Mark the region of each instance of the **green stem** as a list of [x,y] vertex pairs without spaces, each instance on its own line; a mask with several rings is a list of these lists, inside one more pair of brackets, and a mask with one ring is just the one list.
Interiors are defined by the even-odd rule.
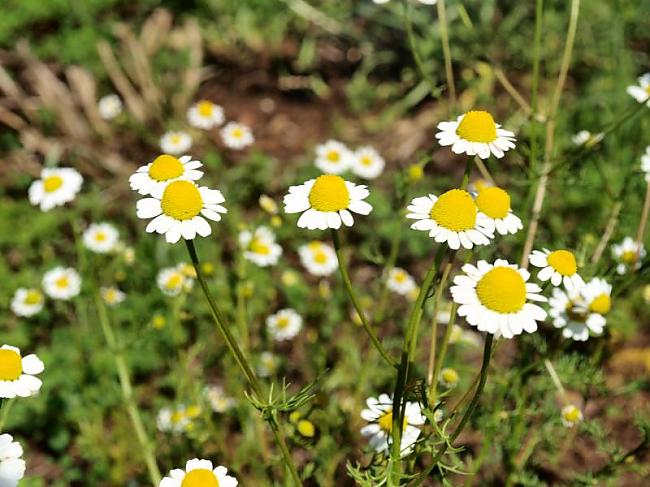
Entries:
[[237,320],[243,350],[246,351],[249,349],[250,345],[248,322],[246,314],[246,298],[245,294],[246,282],[246,261],[242,251],[238,257],[239,259],[237,272],[238,276],[238,281],[236,290],[237,294],[236,298]]
[[450,46],[448,33],[445,0],[438,0],[437,7],[439,22],[440,35],[441,35],[445,69],[449,94],[449,99],[450,107],[453,111],[456,105],[456,94],[452,64]]
[[411,7],[408,0],[404,0],[404,24],[410,49],[418,71],[419,71],[420,75],[426,82],[428,84],[431,91],[432,97],[437,98],[438,96],[439,90],[436,85],[434,80],[424,67],[424,64],[417,46],[410,13],[411,13]]
[[15,398],[9,399],[2,399],[2,405],[0,411],[0,432],[1,434],[8,418],[9,413],[13,405]]
[[381,292],[377,309],[372,318],[372,323],[378,323],[383,320],[385,309],[388,302],[389,290],[387,285],[388,281],[388,273],[395,265],[403,232],[399,231],[395,231],[393,234],[389,256],[384,268],[385,274],[382,279],[381,284]]
[[447,325],[438,357],[436,357],[435,364],[432,375],[432,379],[430,382],[429,401],[432,407],[434,406],[437,398],[437,388],[438,380],[446,355],[451,335],[455,322],[458,304],[454,302],[452,305],[450,319]]

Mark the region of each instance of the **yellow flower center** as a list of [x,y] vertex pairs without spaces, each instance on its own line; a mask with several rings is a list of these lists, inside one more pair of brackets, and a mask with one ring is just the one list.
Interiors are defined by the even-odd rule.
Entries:
[[650,85],[648,85],[645,89],[646,93],[650,96]]
[[105,296],[104,294],[105,300],[109,303],[113,303],[117,301],[117,293],[115,289],[109,289],[105,291]]
[[311,206],[318,211],[327,212],[334,212],[345,209],[349,206],[350,200],[350,195],[345,183],[345,180],[339,176],[333,175],[321,175],[316,180],[310,191],[308,198]]
[[459,376],[457,372],[453,369],[444,369],[441,374],[444,381],[451,384],[456,383],[458,382],[459,378]]
[[485,111],[470,111],[464,115],[456,130],[457,135],[463,139],[470,142],[485,143],[493,142],[497,137],[497,127],[491,114]]
[[566,421],[573,423],[578,422],[580,419],[581,412],[578,408],[574,406],[570,406],[570,407],[566,409],[563,415]]
[[573,276],[577,271],[577,265],[575,257],[572,252],[565,250],[557,250],[548,255],[547,260],[548,264],[557,272],[564,276]]
[[407,280],[407,276],[405,272],[404,272],[399,271],[394,274],[394,280],[398,283],[403,283]]
[[199,102],[197,106],[198,112],[202,117],[207,117],[205,118],[212,116],[213,110],[213,103],[209,101],[204,100]]
[[191,418],[195,418],[199,416],[201,413],[201,409],[199,406],[195,405],[191,405],[186,409],[186,413],[187,417]]
[[622,253],[621,257],[621,261],[626,264],[631,265],[629,264],[634,264],[637,262],[638,258],[638,254],[636,250],[627,250]]
[[611,307],[611,297],[607,294],[603,293],[598,296],[590,303],[589,308],[592,312],[597,313],[602,315],[606,314],[610,311]]
[[338,151],[332,150],[327,153],[326,157],[328,161],[333,162],[339,162],[341,158],[340,154]]
[[450,230],[458,232],[468,230],[474,228],[477,216],[477,208],[470,194],[463,190],[457,189],[453,189],[440,196],[433,206],[430,212],[431,218],[441,226]]
[[270,247],[259,238],[254,238],[251,242],[249,247],[251,252],[262,255],[270,255]]
[[196,469],[187,473],[182,482],[180,487],[219,487],[219,482],[217,478],[213,472],[209,470],[205,469]]
[[360,161],[362,165],[367,166],[368,166],[372,165],[373,161],[373,159],[369,156],[365,155],[367,156],[362,156]]
[[63,289],[68,288],[70,284],[69,279],[67,276],[63,276],[58,279],[55,282],[56,287]]
[[182,284],[183,277],[181,274],[177,273],[170,276],[165,284],[168,289],[172,289],[176,288]]
[[16,352],[12,350],[0,349],[0,380],[5,381],[13,381],[19,378],[23,371],[22,366],[22,360],[20,355]]
[[298,431],[301,435],[312,439],[315,435],[315,427],[313,423],[308,420],[303,419],[303,420],[298,421],[297,426]]
[[506,217],[510,209],[511,200],[507,192],[500,188],[496,187],[488,187],[480,190],[475,202],[480,211],[489,217],[495,219],[501,219]]
[[159,329],[163,328],[166,324],[166,320],[164,316],[160,315],[155,315],[152,319],[152,324],[154,328]]
[[165,214],[177,220],[186,220],[191,219],[199,214],[203,207],[203,201],[199,191],[194,183],[182,180],[170,183],[164,190],[161,202],[162,209]]
[[315,262],[319,264],[323,264],[327,263],[328,259],[327,255],[321,250],[316,250],[313,255],[313,258]]
[[181,422],[184,418],[185,416],[183,412],[179,411],[175,411],[170,415],[170,420],[172,424],[177,424]]
[[170,141],[172,145],[179,145],[182,141],[182,136],[179,134],[174,134],[170,136]]
[[164,154],[158,156],[151,165],[148,171],[150,177],[157,181],[165,181],[179,177],[183,174],[184,170],[183,164],[174,156]]
[[243,130],[239,127],[235,127],[237,128],[232,129],[231,134],[232,137],[238,139],[242,138],[243,136]]
[[31,289],[33,290],[28,290],[25,296],[24,303],[28,305],[36,305],[41,303],[43,299],[43,297],[41,293],[37,290]]
[[55,191],[60,188],[63,184],[63,180],[60,176],[55,175],[46,177],[43,181],[43,187],[45,192],[50,193]]
[[[378,419],[378,424],[381,429],[387,433],[392,432],[392,425],[393,419],[392,408],[389,410]],[[405,428],[408,422],[405,415],[403,425],[403,429]]]
[[481,303],[487,308],[498,313],[504,314],[515,313],[522,309],[525,303],[526,297],[526,290],[525,281],[517,271],[513,269],[505,267],[496,267],[485,274],[480,280],[477,285],[476,292]]
[[284,329],[288,327],[290,323],[290,319],[285,316],[279,317],[276,323],[277,328],[282,329]]
[[98,242],[102,242],[106,240],[106,235],[104,232],[100,231],[95,234],[95,240]]

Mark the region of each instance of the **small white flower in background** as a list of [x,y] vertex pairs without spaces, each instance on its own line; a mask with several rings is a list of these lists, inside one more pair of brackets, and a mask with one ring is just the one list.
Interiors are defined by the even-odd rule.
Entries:
[[577,146],[581,146],[586,144],[590,146],[599,143],[604,137],[604,133],[599,133],[593,134],[586,130],[582,130],[575,134],[572,138],[572,142]]
[[187,117],[190,124],[194,127],[207,130],[212,129],[213,127],[222,125],[225,120],[224,112],[222,107],[207,100],[202,100],[192,105],[187,112]]
[[647,146],[645,152],[646,153],[641,156],[641,171],[645,174],[645,178],[646,182],[650,184],[650,146]]
[[415,281],[411,275],[402,268],[392,268],[388,271],[387,286],[389,290],[401,295],[406,296],[417,288]]
[[68,300],[79,295],[81,288],[81,278],[75,269],[71,268],[65,268],[60,266],[52,269],[45,274],[42,281],[42,285],[45,292],[49,297],[59,300]]
[[279,360],[276,355],[269,351],[265,351],[260,354],[259,359],[257,366],[257,372],[260,377],[269,377],[273,375],[277,370],[279,366]]
[[458,373],[455,369],[451,368],[443,368],[440,374],[439,380],[440,384],[449,389],[454,388],[458,383],[460,378]]
[[11,309],[17,316],[26,317],[32,316],[38,313],[42,310],[44,303],[44,296],[38,289],[24,288],[19,288],[15,292],[11,302]]
[[226,395],[222,387],[218,385],[206,386],[204,392],[205,397],[214,412],[221,414],[226,412],[235,406],[236,402],[234,398]]
[[61,206],[75,199],[76,195],[80,190],[83,182],[83,178],[75,169],[69,168],[44,168],[41,172],[41,177],[30,185],[28,192],[29,200],[32,205],[40,207],[41,211],[48,211],[57,206]]
[[630,237],[625,237],[621,243],[612,245],[612,254],[617,263],[616,270],[618,274],[622,275],[632,270],[636,270],[640,268],[642,264],[642,260],[646,255],[646,251],[643,245],[638,246],[635,240]]
[[0,434],[0,487],[16,487],[19,481],[24,477],[26,466],[25,462],[22,458],[23,452],[22,446],[17,442],[13,441],[13,437],[9,434]]
[[233,476],[227,475],[228,471],[226,467],[222,466],[218,466],[214,469],[212,462],[208,460],[194,459],[186,461],[185,470],[179,469],[170,470],[169,476],[163,478],[158,487],[236,487],[239,481]]
[[87,228],[82,237],[85,247],[93,252],[103,254],[115,251],[119,241],[119,232],[113,225],[106,223],[93,223]]
[[585,341],[590,337],[590,332],[596,335],[601,335],[606,322],[605,318],[601,314],[589,312],[583,300],[580,289],[564,290],[554,287],[552,295],[549,299],[549,314],[553,321],[553,325],[557,328],[561,328],[563,337],[569,339],[576,341]]
[[570,404],[562,408],[561,413],[561,418],[562,424],[566,427],[571,428],[575,426],[580,423],[583,419],[583,414],[581,410],[573,404]]
[[610,312],[612,304],[611,297],[612,285],[602,278],[593,278],[580,289],[581,300],[578,304],[578,311],[585,313],[587,312],[602,315],[606,315]]
[[584,281],[578,273],[578,268],[576,259],[574,254],[567,250],[557,250],[552,252],[547,249],[543,249],[543,251],[535,250],[530,254],[529,259],[530,263],[536,267],[542,268],[536,276],[542,282],[550,280],[552,285],[556,287],[563,284],[569,290],[578,289],[584,285]]
[[298,228],[317,229],[324,230],[328,228],[337,229],[343,224],[349,227],[355,223],[350,211],[367,216],[372,210],[372,206],[363,200],[370,194],[365,185],[356,185],[336,175],[321,175],[316,179],[312,179],[299,186],[290,186],[288,194],[283,198],[286,213],[302,213],[297,223]]
[[44,363],[33,353],[22,358],[20,349],[6,344],[0,348],[0,398],[28,397],[37,394],[42,385],[42,381],[35,376],[44,371]]
[[252,232],[248,231],[242,231],[239,235],[239,241],[240,245],[244,250],[244,257],[248,260],[261,267],[276,265],[282,253],[282,249],[280,245],[276,243],[275,235],[268,227],[260,226]]
[[166,407],[161,409],[158,413],[157,418],[157,427],[161,432],[165,432],[178,434],[187,431],[193,419],[187,413],[187,408],[183,405],[173,408]]
[[[393,412],[392,398],[386,394],[382,394],[377,398],[370,397],[366,401],[368,408],[361,411],[360,417],[369,423],[360,430],[361,434],[365,437],[369,437],[369,444],[375,451],[388,453],[389,445],[393,424]],[[426,420],[417,402],[408,402],[405,404],[404,423],[400,448],[402,456],[408,455],[411,451],[421,432],[419,427],[425,424]]]
[[358,149],[354,152],[351,167],[353,173],[362,178],[367,179],[375,179],[382,173],[385,167],[385,161],[379,153],[372,147],[366,146]]
[[185,155],[179,158],[168,154],[161,154],[154,159],[151,163],[141,166],[130,176],[129,181],[131,189],[137,191],[142,195],[148,195],[153,193],[162,191],[168,183],[182,179],[185,180],[197,181],[202,177],[204,173],[198,169],[204,165],[198,160],[193,160],[191,156]]
[[273,198],[263,194],[259,198],[259,204],[262,209],[266,212],[271,215],[276,215],[278,212],[278,205]]
[[289,340],[295,337],[299,332],[301,330],[303,321],[301,316],[294,310],[289,308],[287,309],[283,309],[274,314],[269,316],[266,321],[268,331],[274,339],[274,340],[279,341]]
[[98,110],[101,117],[105,120],[111,120],[115,118],[122,113],[123,107],[122,101],[118,95],[114,94],[109,94],[101,98],[98,103]]
[[309,273],[315,276],[327,276],[335,272],[338,267],[338,262],[335,251],[331,246],[320,241],[313,241],[305,245],[299,247],[298,252],[302,265],[306,268]]
[[646,73],[638,78],[638,85],[630,86],[627,87],[627,93],[634,98],[637,102],[642,103],[646,103],[647,106],[650,107],[650,73]]
[[441,146],[451,146],[452,153],[461,154],[466,154],[470,156],[478,155],[481,159],[486,159],[492,154],[498,158],[502,158],[505,152],[515,147],[515,137],[513,132],[502,129],[500,124],[496,124],[491,114],[485,111],[470,111],[458,117],[456,121],[441,122],[436,126],[440,131],[435,136]]
[[498,258],[492,265],[482,259],[476,265],[466,264],[461,268],[465,275],[457,275],[450,290],[454,301],[459,304],[458,315],[465,317],[467,322],[479,330],[493,334],[498,337],[511,338],[524,332],[531,333],[537,331],[537,321],[543,321],[547,315],[546,311],[539,306],[528,301],[546,302],[546,298],[540,294],[541,289],[537,284],[525,282],[531,277],[528,271]]
[[246,148],[254,143],[254,137],[251,128],[243,124],[235,122],[230,122],[222,128],[220,132],[223,142],[228,148],[238,150]]
[[110,306],[114,306],[123,302],[126,298],[126,294],[120,290],[116,287],[112,286],[113,287],[103,287],[99,290],[102,297],[106,304]]
[[165,295],[172,297],[178,296],[182,292],[191,290],[193,284],[193,280],[187,276],[179,266],[162,269],[158,274],[157,281],[158,286]]
[[159,145],[162,152],[166,154],[178,155],[187,152],[192,146],[192,138],[188,133],[181,131],[168,131],[160,138]]
[[479,211],[488,218],[493,227],[489,227],[502,235],[513,234],[522,229],[523,225],[521,219],[514,214],[511,209],[511,199],[509,194],[503,189],[494,186],[492,187],[485,187],[479,190],[475,200],[476,205]]
[[[480,335],[472,331],[465,329],[458,325],[454,324],[451,331],[449,341],[450,344],[463,344],[470,345],[474,347],[480,347],[482,342]],[[441,322],[439,319],[439,323]]]
[[132,265],[135,261],[136,255],[135,250],[133,247],[129,246],[125,246],[121,249],[121,253],[124,260],[127,265]]
[[337,175],[342,173],[351,168],[354,162],[355,156],[345,144],[335,140],[329,140],[323,144],[317,145],[315,149],[316,156],[315,165],[318,169],[327,174],[333,174]]

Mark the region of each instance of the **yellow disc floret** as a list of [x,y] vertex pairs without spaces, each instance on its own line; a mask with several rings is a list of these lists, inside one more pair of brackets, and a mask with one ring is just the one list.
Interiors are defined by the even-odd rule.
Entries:
[[43,188],[45,192],[50,193],[55,191],[60,188],[63,184],[63,180],[60,176],[55,175],[46,177],[43,181]]
[[149,176],[153,179],[160,182],[165,181],[179,177],[183,174],[184,170],[183,164],[174,156],[164,154],[157,157],[152,163],[148,171]]
[[249,246],[250,251],[256,254],[265,255],[270,255],[270,247],[262,240],[258,238],[253,238]]
[[13,350],[4,349],[0,349],[0,380],[5,381],[13,381],[19,378],[23,372],[21,355]]
[[477,285],[476,292],[481,303],[487,308],[498,313],[504,314],[515,313],[522,309],[526,300],[526,288],[524,280],[516,270],[506,267],[496,267],[485,274],[480,280]]
[[564,276],[573,276],[577,271],[577,263],[574,255],[572,252],[565,250],[557,250],[548,255],[547,260],[548,264],[557,272]]
[[611,298],[608,294],[604,293],[598,296],[590,303],[589,307],[590,311],[603,315],[608,313],[611,308]]
[[288,327],[290,323],[290,319],[285,316],[282,316],[277,319],[276,323],[276,327],[280,329],[284,329]]
[[625,250],[621,255],[620,260],[624,263],[629,265],[634,264],[638,261],[639,257],[639,253],[635,250]]
[[170,183],[164,190],[161,201],[161,207],[164,214],[180,221],[191,219],[198,215],[203,207],[203,200],[196,185],[189,181],[182,180]]
[[477,216],[477,208],[470,194],[463,190],[457,189],[453,189],[440,196],[433,206],[430,212],[430,216],[439,225],[450,230],[458,232],[468,230],[474,228]]
[[334,212],[345,209],[349,206],[350,200],[350,195],[344,179],[339,176],[333,175],[321,175],[315,181],[311,189],[308,197],[310,205],[315,209],[322,212]]
[[205,469],[196,469],[187,473],[184,478],[181,484],[181,487],[219,487],[219,482],[215,475],[212,471]]
[[213,110],[213,106],[214,106],[212,102],[205,100],[201,100],[197,105],[198,113],[203,117],[208,117],[212,116]]
[[339,162],[341,157],[339,152],[335,150],[332,150],[327,153],[326,158],[331,162]]
[[297,425],[297,429],[300,434],[305,437],[310,438],[314,437],[316,432],[314,424],[311,421],[304,419],[298,421]]
[[500,188],[496,187],[487,187],[480,190],[475,202],[480,211],[489,217],[495,219],[502,219],[506,217],[510,209],[511,200],[507,192]]
[[39,304],[43,301],[43,297],[41,293],[37,290],[33,289],[29,289],[31,290],[28,290],[25,296],[24,303],[28,305],[35,305]]
[[70,283],[69,279],[67,276],[63,276],[59,278],[55,281],[55,283],[56,287],[60,289],[65,289],[69,287]]
[[[393,417],[392,408],[386,412],[379,418],[377,422],[380,428],[389,434],[392,430]],[[403,429],[405,428],[408,422],[407,418],[405,415],[403,425]]]
[[563,415],[565,420],[571,423],[575,423],[580,421],[581,417],[581,413],[580,409],[572,405],[564,409]]
[[464,115],[456,130],[456,134],[466,141],[481,143],[490,143],[497,139],[497,127],[491,114],[485,111],[470,111]]

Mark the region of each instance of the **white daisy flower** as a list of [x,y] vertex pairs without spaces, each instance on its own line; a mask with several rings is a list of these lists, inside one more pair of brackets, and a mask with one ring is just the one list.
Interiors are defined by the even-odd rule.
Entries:
[[586,130],[581,130],[576,134],[572,137],[572,141],[576,146],[589,145],[589,146],[594,145],[600,142],[604,137],[604,133],[599,133],[593,134]]
[[647,106],[650,107],[650,73],[646,73],[638,78],[638,85],[634,86],[627,86],[627,93],[634,98],[637,102],[642,103],[646,103]]
[[202,129],[207,130],[211,129],[216,126],[220,126],[224,123],[225,119],[224,111],[222,107],[207,100],[202,100],[192,105],[187,112],[187,117],[191,126]]
[[179,158],[168,154],[163,154],[156,157],[153,162],[142,166],[137,169],[135,173],[130,176],[129,181],[131,189],[135,190],[142,195],[148,195],[153,193],[162,191],[168,183],[181,179],[186,180],[197,181],[205,174],[197,169],[203,166],[199,160],[193,160],[191,156],[185,155]]
[[537,331],[537,321],[543,321],[547,314],[540,306],[526,301],[530,300],[543,302],[547,299],[540,294],[541,288],[536,284],[527,282],[531,274],[526,270],[510,264],[505,260],[497,259],[492,265],[483,260],[478,261],[476,266],[467,263],[461,268],[465,274],[456,276],[450,290],[454,301],[459,304],[458,315],[465,317],[468,323],[479,330],[507,338],[520,334],[524,331],[531,333]]
[[345,144],[335,140],[329,140],[323,144],[317,145],[315,149],[316,156],[315,165],[318,169],[327,174],[333,174],[337,175],[342,173],[351,168],[354,162],[355,156]]
[[605,315],[609,313],[612,305],[611,298],[612,285],[602,278],[593,278],[580,289],[580,293],[582,301],[578,305],[583,307],[582,311],[585,312],[595,313],[601,315]]
[[102,119],[107,120],[111,120],[115,118],[121,114],[123,109],[123,105],[121,100],[119,96],[115,94],[110,94],[102,97],[98,102],[98,110],[100,115]]
[[104,287],[100,288],[100,293],[102,298],[106,304],[110,306],[114,306],[123,302],[126,298],[126,294],[116,287],[112,286],[110,287]]
[[488,216],[479,211],[474,200],[468,192],[460,189],[453,189],[437,197],[431,194],[413,199],[407,208],[409,212],[406,217],[417,221],[411,225],[412,229],[429,232],[429,236],[439,243],[447,243],[451,249],[458,249],[462,247],[470,249],[475,245],[487,245],[494,236],[493,231],[495,224]]
[[643,245],[638,246],[635,240],[630,237],[625,237],[623,241],[619,244],[614,244],[612,247],[612,253],[614,258],[617,262],[616,270],[618,274],[622,275],[632,270],[636,270],[641,267],[643,258],[646,256],[646,251]]
[[16,487],[18,483],[24,476],[26,467],[26,462],[22,459],[23,451],[22,446],[17,442],[13,441],[13,437],[9,434],[0,434],[0,486],[5,487]]
[[157,282],[158,286],[165,295],[172,297],[178,296],[181,292],[185,291],[186,292],[192,289],[193,285],[193,280],[185,274],[180,266],[179,266],[162,269],[157,276]]
[[289,213],[302,213],[297,223],[298,227],[312,230],[317,229],[324,230],[328,228],[337,229],[343,224],[349,227],[353,225],[354,221],[350,211],[363,215],[368,215],[372,210],[372,206],[363,200],[370,194],[365,185],[356,185],[336,175],[321,175],[316,179],[312,179],[299,186],[290,186],[288,194],[284,196],[284,212]]
[[646,146],[645,154],[641,156],[641,171],[645,174],[645,178],[646,182],[650,184],[650,146]]
[[338,267],[338,262],[336,254],[334,250],[331,246],[320,241],[313,241],[305,245],[299,247],[298,252],[302,265],[306,268],[309,273],[315,276],[326,276],[330,275],[336,271]]
[[60,266],[52,269],[45,274],[42,281],[42,285],[45,292],[49,297],[59,300],[68,300],[79,295],[81,288],[81,278],[75,269],[71,268],[65,268]]
[[439,380],[440,384],[449,389],[454,388],[458,383],[460,378],[458,373],[455,369],[451,368],[443,368],[440,373]]
[[536,267],[542,268],[537,275],[537,279],[544,282],[550,280],[552,285],[557,287],[563,284],[568,290],[575,289],[579,289],[584,283],[583,279],[578,273],[578,268],[576,259],[574,254],[567,250],[557,250],[552,252],[544,247],[543,251],[535,250],[530,254],[529,258],[530,264]]
[[408,272],[401,268],[395,268],[389,269],[386,285],[390,290],[398,294],[405,296],[407,295],[417,288],[416,282]]
[[170,471],[168,476],[162,479],[158,487],[236,487],[239,481],[233,476],[227,475],[228,471],[226,467],[222,466],[218,466],[214,469],[212,462],[208,460],[201,460],[195,458],[186,462],[185,470],[179,469],[175,469]]
[[259,359],[256,370],[259,376],[264,378],[272,376],[277,370],[279,366],[279,360],[276,355],[269,351],[265,351],[260,354]]
[[244,250],[244,257],[248,260],[261,267],[276,265],[282,253],[282,249],[280,245],[275,242],[275,235],[268,227],[260,226],[253,231],[255,232],[244,231],[239,234],[239,244]]
[[26,317],[32,316],[38,313],[42,310],[44,303],[44,296],[38,289],[24,288],[19,288],[15,292],[11,302],[11,309],[17,316]]
[[29,200],[32,205],[40,207],[41,211],[48,211],[57,206],[61,206],[75,199],[76,195],[80,190],[83,182],[83,178],[75,169],[69,168],[44,168],[41,172],[41,178],[33,182],[30,186],[28,192]]
[[192,146],[192,139],[191,135],[183,131],[168,131],[160,138],[159,145],[161,152],[167,154],[178,155],[187,152]]
[[151,197],[140,199],[137,203],[137,216],[142,219],[153,219],[146,227],[146,232],[164,234],[168,243],[177,243],[182,237],[186,240],[192,240],[198,235],[205,237],[211,234],[211,227],[206,218],[215,221],[221,221],[221,213],[227,213],[226,209],[221,205],[225,200],[220,191],[198,186],[193,181],[179,180],[168,184],[161,190],[157,188],[151,193]]
[[435,135],[441,146],[451,146],[452,152],[459,154],[465,153],[470,156],[478,155],[482,159],[486,159],[492,154],[498,158],[502,158],[505,152],[515,147],[515,137],[513,132],[502,129],[500,124],[496,124],[491,114],[485,111],[470,111],[458,117],[456,121],[440,122],[437,127],[440,131]]
[[365,179],[375,179],[383,172],[385,165],[385,161],[383,158],[373,147],[367,146],[358,149],[354,152],[351,165],[352,172],[358,176]]
[[301,330],[303,321],[301,316],[294,309],[282,309],[267,318],[266,322],[267,328],[274,340],[279,341],[289,340],[295,337],[299,332]]
[[103,254],[111,252],[115,250],[119,242],[119,232],[113,225],[106,223],[92,223],[85,231],[82,238],[84,246],[93,252]]
[[[369,444],[375,451],[388,453],[393,424],[393,411],[392,397],[387,394],[382,394],[377,398],[368,398],[366,402],[368,408],[361,411],[360,417],[369,423],[360,430],[361,434],[365,437],[369,437]],[[411,451],[421,432],[419,426],[425,425],[426,419],[421,412],[420,405],[416,402],[405,403],[404,424],[400,448],[403,457],[408,455]]]
[[204,393],[205,397],[214,412],[221,414],[226,412],[234,407],[236,403],[235,399],[226,395],[222,387],[217,385],[205,386]]
[[19,348],[4,344],[0,349],[0,398],[28,397],[37,394],[42,385],[42,381],[35,376],[44,371],[44,363],[33,353],[22,358]]
[[160,432],[179,434],[187,430],[192,421],[186,412],[185,406],[178,406],[180,407],[171,408],[167,407],[160,410],[157,416],[157,426]]
[[524,228],[521,219],[514,215],[511,209],[511,200],[509,194],[503,189],[496,187],[485,187],[479,190],[475,200],[476,205],[479,211],[487,217],[493,225],[493,230],[502,235],[513,234]]
[[586,341],[589,337],[591,332],[595,335],[601,335],[607,320],[601,314],[589,312],[585,306],[579,289],[565,290],[554,288],[551,298],[549,298],[549,314],[553,321],[553,325],[557,328],[561,328],[563,337],[577,341]]
[[566,427],[572,428],[578,424],[583,421],[583,413],[579,408],[572,404],[562,407],[561,414],[561,418],[562,424]]
[[246,148],[254,143],[254,137],[251,128],[243,124],[235,122],[230,122],[222,128],[220,132],[223,142],[228,148],[238,150]]

